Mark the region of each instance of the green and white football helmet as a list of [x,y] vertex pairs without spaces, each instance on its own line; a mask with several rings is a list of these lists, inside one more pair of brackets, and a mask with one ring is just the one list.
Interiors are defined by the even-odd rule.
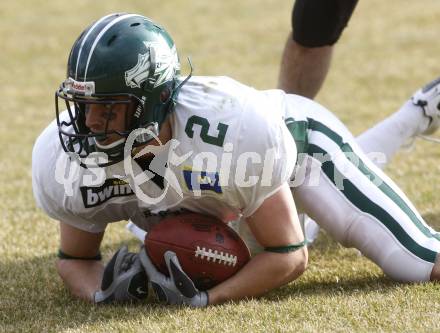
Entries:
[[[83,159],[93,152],[105,152],[108,157],[107,165],[113,164],[123,159],[125,140],[134,129],[145,128],[157,135],[161,124],[172,110],[180,87],[178,83],[180,65],[175,45],[169,34],[160,26],[143,16],[135,14],[118,13],[105,16],[86,28],[74,43],[69,56],[67,68],[67,77],[56,92],[55,102],[60,141],[65,151],[76,153]],[[102,133],[93,132],[86,126],[85,113],[89,104],[103,104],[110,108],[117,104],[126,104],[126,129],[122,131],[107,131],[107,125]],[[100,145],[97,139],[115,134],[121,137],[118,141],[106,146]],[[67,109],[68,117],[60,117],[61,111],[59,105],[60,99],[64,100]],[[151,134],[137,139],[135,145],[140,146],[153,138]]]

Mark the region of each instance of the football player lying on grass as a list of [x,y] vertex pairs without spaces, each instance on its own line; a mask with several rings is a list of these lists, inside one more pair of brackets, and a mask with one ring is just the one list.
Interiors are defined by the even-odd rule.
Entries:
[[[180,66],[174,42],[164,29],[141,15],[120,13],[106,16],[87,27],[73,44],[67,64],[67,77],[56,93],[56,118],[37,139],[33,151],[33,190],[38,205],[60,224],[60,246],[57,270],[68,289],[76,296],[94,302],[123,301],[145,299],[148,281],[152,282],[160,297],[169,303],[202,306],[256,296],[295,280],[305,271],[308,259],[305,241],[297,215],[297,206],[344,246],[355,247],[380,267],[387,276],[398,281],[427,281],[440,279],[439,249],[440,235],[428,226],[406,196],[367,156],[382,156],[381,167],[410,138],[435,132],[439,124],[440,84],[436,81],[418,91],[394,114],[355,139],[347,129],[332,113],[313,101],[278,90],[258,91],[227,77],[179,77]],[[234,276],[206,291],[199,291],[192,287],[173,253],[168,253],[165,259],[171,273],[170,278],[156,271],[143,248],[139,253],[129,253],[126,248],[117,251],[104,270],[99,249],[107,224],[128,219],[147,227],[162,212],[175,212],[182,209],[218,217],[225,222],[240,220],[240,231],[254,252],[252,259]],[[61,111],[61,102],[67,110]]]

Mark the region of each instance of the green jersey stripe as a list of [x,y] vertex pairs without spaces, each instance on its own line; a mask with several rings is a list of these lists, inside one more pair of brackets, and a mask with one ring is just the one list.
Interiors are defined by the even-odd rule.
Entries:
[[306,121],[296,121],[291,117],[285,119],[285,123],[296,144],[297,149],[297,153],[300,154],[306,153],[308,144],[308,122]]

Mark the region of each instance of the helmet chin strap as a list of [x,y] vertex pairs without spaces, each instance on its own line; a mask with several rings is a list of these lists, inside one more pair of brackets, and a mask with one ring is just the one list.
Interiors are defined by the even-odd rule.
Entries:
[[174,102],[175,101],[180,90],[183,85],[187,83],[188,80],[192,77],[193,69],[192,63],[190,57],[187,58],[190,68],[190,72],[188,76],[175,88],[171,96],[171,98]]
[[155,138],[155,136],[158,136],[159,134],[159,126],[157,122],[153,122],[148,124],[143,128],[152,133],[145,133],[141,134],[136,137],[136,142],[140,144],[143,144],[148,142]]
[[[117,148],[126,142],[126,138],[124,137],[116,141],[106,145],[101,144],[94,138],[95,145],[98,150],[111,156],[115,157],[120,154],[123,150]],[[153,122],[144,127],[145,129],[151,133],[146,133],[139,135],[136,139],[137,144],[143,144],[153,139],[157,136],[159,131],[159,127],[157,123]]]
[[122,138],[114,142],[107,145],[98,144],[100,143],[95,139],[95,143],[96,147],[105,152],[107,150],[109,150],[125,142],[126,139],[124,138]]
[[102,152],[102,153],[106,154],[109,160],[116,162],[122,161],[124,157],[123,154],[123,149],[119,148],[122,144],[123,146],[127,138],[122,138],[114,142],[107,145],[99,144],[95,137],[94,139],[95,147],[96,151]]

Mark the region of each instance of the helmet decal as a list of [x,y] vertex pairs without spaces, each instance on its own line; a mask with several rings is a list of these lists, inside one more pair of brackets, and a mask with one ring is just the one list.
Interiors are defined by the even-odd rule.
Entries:
[[[149,78],[151,63],[151,48],[150,51],[144,54],[138,54],[138,62],[134,67],[130,69],[125,72],[125,81],[127,86],[133,88],[140,88],[140,85]],[[152,45],[152,48],[154,43],[143,42],[148,50]]]
[[[172,47],[171,52],[167,46],[165,48],[161,43],[155,42],[143,42],[148,51],[144,54],[138,54],[138,63],[133,67],[125,72],[125,79],[126,85],[132,88],[140,88],[142,83],[148,79],[148,77],[154,77],[154,88],[169,80],[175,75],[175,71],[179,69],[179,63],[177,53],[175,46]],[[150,73],[152,69],[154,73]]]
[[158,77],[154,85],[156,87],[169,80],[175,75],[175,71],[180,70],[180,66],[175,45],[174,44],[171,50],[171,54],[166,48],[161,47],[161,44],[158,44],[159,47],[155,49],[156,53],[156,64],[155,73]]

